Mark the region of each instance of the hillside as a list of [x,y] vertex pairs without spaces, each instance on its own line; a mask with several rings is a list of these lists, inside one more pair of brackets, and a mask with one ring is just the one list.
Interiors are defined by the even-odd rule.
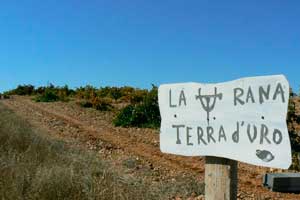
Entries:
[[[19,116],[37,129],[45,130],[46,134],[51,137],[65,142],[70,145],[79,147],[95,153],[99,158],[103,159],[110,164],[112,169],[122,172],[125,177],[136,177],[146,180],[154,185],[161,184],[165,185],[170,184],[174,187],[173,197],[184,197],[183,199],[190,197],[194,199],[202,199],[204,172],[204,159],[200,157],[186,157],[162,154],[159,149],[159,133],[158,129],[126,127],[128,128],[116,127],[112,123],[117,113],[116,111],[98,111],[92,108],[82,108],[76,99],[65,102],[58,101],[50,103],[34,102],[30,96],[12,96],[10,99],[2,100],[1,104],[12,110]],[[296,194],[284,194],[271,192],[262,187],[262,178],[263,174],[274,169],[260,167],[239,163],[239,199],[299,199],[300,196]],[[295,98],[296,106],[296,113],[300,112],[299,98]],[[293,126],[299,132],[299,125],[293,120]],[[114,106],[125,107],[120,103],[115,103]]]

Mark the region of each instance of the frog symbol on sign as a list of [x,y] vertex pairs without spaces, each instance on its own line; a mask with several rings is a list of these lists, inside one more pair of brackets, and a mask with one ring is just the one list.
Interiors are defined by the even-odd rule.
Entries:
[[256,150],[256,156],[261,159],[261,160],[265,162],[269,162],[273,160],[275,157],[270,151],[264,150]]
[[[210,95],[202,95],[201,93],[201,89],[200,87],[198,91],[199,93],[200,94],[196,95],[196,100],[198,100],[199,99],[204,110],[206,111],[207,115],[207,122],[209,126],[210,116],[210,112],[214,109],[217,99],[222,100],[223,94],[217,92],[217,88],[215,86],[214,90],[214,94]],[[211,102],[212,99],[212,104]]]

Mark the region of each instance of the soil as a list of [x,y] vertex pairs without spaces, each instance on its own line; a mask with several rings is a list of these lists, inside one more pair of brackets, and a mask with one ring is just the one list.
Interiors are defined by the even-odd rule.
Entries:
[[[100,157],[108,161],[116,168],[126,168],[126,173],[130,176],[136,176],[145,177],[152,180],[153,182],[163,180],[172,180],[174,181],[188,177],[197,177],[198,181],[203,182],[204,176],[204,157],[186,157],[161,153],[159,147],[159,130],[148,129],[144,128],[122,128],[113,126],[112,121],[116,113],[112,112],[102,112],[89,108],[83,108],[76,104],[76,101],[65,102],[39,103],[33,102],[30,97],[24,97],[14,96],[10,99],[0,101],[34,126],[43,129],[52,136],[77,145],[88,150],[96,151]],[[300,199],[300,194],[292,194],[272,192],[262,186],[262,178],[264,174],[271,171],[276,171],[270,168],[260,167],[238,162],[238,167],[238,199],[272,199],[293,200]],[[192,197],[189,199],[203,199],[203,195],[196,197]],[[300,113],[300,106],[296,108]]]

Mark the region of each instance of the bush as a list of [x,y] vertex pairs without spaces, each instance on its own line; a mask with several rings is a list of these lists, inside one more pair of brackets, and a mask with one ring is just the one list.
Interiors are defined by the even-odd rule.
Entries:
[[9,95],[30,95],[34,94],[34,86],[33,86],[29,84],[27,85],[18,85],[16,89],[11,90],[6,93]]
[[111,98],[115,100],[116,100],[120,99],[123,95],[122,90],[122,88],[114,87],[103,87],[99,89],[98,88],[97,93],[96,91],[98,97],[102,97],[102,98],[106,97]]
[[151,126],[149,127],[160,127],[160,124],[161,120],[159,107],[158,102],[158,89],[157,87],[153,85],[151,90],[150,91],[146,96],[142,104],[141,104],[145,113],[147,119],[147,123]]
[[289,123],[291,123],[297,118],[295,108],[295,103],[291,97],[290,98],[288,105],[287,121]]
[[69,100],[69,96],[74,94],[74,91],[70,89],[69,89],[67,85],[63,87],[55,87],[55,86],[51,84],[46,87],[39,87],[35,92],[37,95],[37,97],[33,99],[37,102],[46,102],[63,101],[67,101]]
[[62,87],[56,87],[52,84],[51,83],[46,87],[42,86],[35,89],[35,87],[31,85],[20,85],[15,89],[6,92],[3,94],[10,95],[37,95],[37,97],[33,99],[38,102],[51,102],[60,100],[61,101],[68,101],[70,96],[75,94],[75,91],[71,89],[66,85]]
[[129,86],[125,86],[120,88],[121,90],[122,98],[121,96],[120,101],[125,102],[130,102],[130,98],[132,97],[136,90],[137,90],[139,89],[134,89],[134,88]]
[[137,89],[132,93],[130,94],[129,99],[131,104],[138,104],[142,102],[147,96],[148,92],[147,90],[143,90]]
[[52,102],[57,101],[59,100],[59,96],[57,95],[53,89],[47,88],[46,88],[45,92],[42,94],[37,96],[35,99],[36,102]]
[[42,86],[40,87],[39,87],[35,90],[35,94],[40,94],[40,95],[45,93],[46,87]]
[[89,101],[83,101],[79,102],[79,104],[80,106],[85,108],[89,108],[93,107],[93,104]]
[[300,159],[299,161],[300,157],[300,153],[298,152],[293,152],[292,155],[292,164],[289,169],[291,170],[300,171]]
[[122,93],[120,88],[115,87],[111,87],[110,90],[109,95],[112,99],[117,100],[122,97]]
[[138,127],[159,128],[161,119],[160,115],[158,103],[158,89],[155,85],[153,87],[149,93],[145,96],[143,100],[140,104],[130,105],[129,105],[122,109],[113,122],[115,126],[131,127]]
[[96,97],[96,93],[97,89],[94,87],[90,85],[86,85],[85,87],[81,87],[77,88],[74,92],[76,96],[77,97],[81,99],[91,100],[89,99]]
[[295,124],[295,123],[299,123],[300,119],[300,115],[299,117],[296,113],[296,106],[293,98],[290,95],[290,100],[289,100],[287,118],[287,122],[289,129],[289,133],[291,144],[292,150],[298,152],[300,152],[300,134],[296,131]]
[[88,100],[86,101],[91,101],[95,98],[102,98],[111,99],[118,102],[124,102],[133,104],[137,104],[142,102],[145,98],[149,91],[145,90],[131,87],[127,86],[121,87],[102,87],[98,89],[92,86],[88,85],[87,86],[78,88],[76,89],[75,93],[77,98]]
[[57,93],[56,91],[58,97],[60,101],[68,101],[69,99],[68,97],[72,94],[72,90],[69,89],[67,85],[66,86],[59,88],[61,87],[57,87],[56,89]]
[[117,117],[115,118],[113,122],[115,126],[119,126],[126,127],[133,126],[134,122],[134,113],[135,107],[133,105],[129,105],[127,106],[121,110]]
[[92,103],[91,101],[93,108],[95,108],[96,110],[103,111],[109,111],[113,109],[113,107],[108,99],[98,97],[94,97],[96,98],[93,98]]
[[8,92],[5,92],[1,94],[0,92],[0,100],[1,98],[4,99],[10,99],[10,96]]
[[81,107],[88,108],[92,108],[92,107],[97,110],[102,111],[110,111],[114,109],[115,108],[111,105],[111,101],[109,99],[105,98],[96,97],[90,100],[84,100],[78,103]]

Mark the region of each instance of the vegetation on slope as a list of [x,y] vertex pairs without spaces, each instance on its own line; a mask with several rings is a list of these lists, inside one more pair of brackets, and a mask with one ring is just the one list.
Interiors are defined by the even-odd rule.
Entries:
[[68,86],[66,85],[62,87],[57,87],[52,84],[50,84],[46,87],[42,86],[37,88],[35,88],[35,86],[28,84],[30,85],[20,85],[16,88],[12,90],[5,92],[4,95],[19,95],[23,96],[27,95],[28,96],[33,95],[35,96],[34,100],[38,102],[46,102],[63,101],[67,101],[70,96],[74,95],[74,90],[68,88]]
[[[129,87],[128,86],[122,87],[106,87],[98,88],[88,85],[84,87],[77,88],[76,90],[69,89],[68,86],[60,87],[56,87],[51,84],[49,86],[36,88],[31,85],[22,85],[13,90],[4,93],[4,95],[36,95],[35,100],[44,102],[61,101],[65,101],[71,98],[75,98],[79,99],[79,105],[86,108],[90,107],[102,111],[109,111],[113,110],[117,113],[114,121],[113,122],[115,126],[132,127],[138,127],[159,128],[161,119],[160,116],[158,104],[158,88],[153,85],[151,90],[146,90]],[[290,99],[287,120],[291,141],[292,149],[294,153],[294,159],[297,164],[297,155],[300,150],[300,135],[296,130],[295,126],[300,124],[300,117],[299,113],[296,113],[294,100],[298,96],[290,89]],[[114,105],[120,103],[125,105],[120,109],[116,109]],[[298,164],[298,167],[292,167],[296,169],[300,168]]]
[[154,85],[151,90],[144,96],[142,101],[139,103],[131,104],[122,109],[114,121],[114,124],[117,126],[129,127],[130,126],[139,127],[158,128],[160,125],[160,121],[161,121],[158,103],[158,88]]
[[296,106],[295,99],[293,99],[297,96],[295,94],[291,92],[288,109],[287,120],[288,128],[290,137],[292,152],[292,164],[290,168],[291,169],[298,171],[300,171],[300,132],[296,130],[296,126],[299,126],[300,122],[300,115],[296,113]]
[[200,191],[199,194],[203,193],[203,185],[193,181],[195,179],[186,180],[174,183],[161,182],[154,185],[138,178],[131,178],[125,177],[114,171],[95,154],[91,152],[87,152],[67,146],[62,141],[54,140],[32,129],[27,122],[19,118],[12,112],[4,107],[0,103],[0,110],[1,114],[0,119],[0,199],[59,199],[105,199],[109,200],[114,199],[167,199],[179,193],[186,195],[190,194],[195,191]]

